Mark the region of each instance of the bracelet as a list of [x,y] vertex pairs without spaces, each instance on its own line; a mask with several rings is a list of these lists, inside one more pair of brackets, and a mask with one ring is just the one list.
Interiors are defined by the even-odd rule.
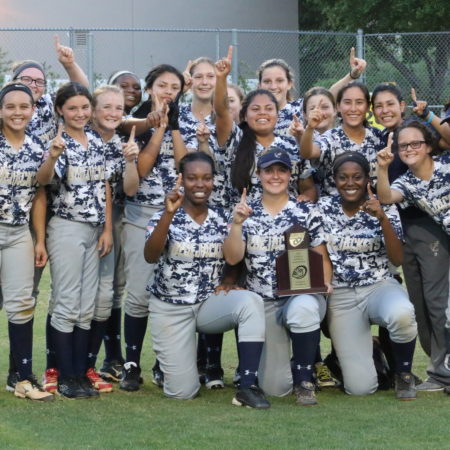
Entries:
[[358,75],[355,77],[352,76],[352,69],[349,74],[349,75],[352,80],[356,80],[359,79],[360,75]]
[[432,121],[435,115],[433,111],[430,111],[428,118],[426,121],[427,124],[431,124]]
[[421,117],[424,121],[429,114],[430,114],[430,111],[427,105],[424,110],[420,117]]

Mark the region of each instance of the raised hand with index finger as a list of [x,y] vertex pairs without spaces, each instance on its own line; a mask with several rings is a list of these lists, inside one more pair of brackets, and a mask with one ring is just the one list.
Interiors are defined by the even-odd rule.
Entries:
[[313,109],[308,112],[307,122],[307,126],[314,129],[318,127],[320,123],[325,119],[324,115],[321,109],[323,101],[323,97],[322,99],[321,97],[318,103]]
[[177,180],[174,189],[167,194],[165,198],[165,209],[168,213],[173,214],[178,210],[182,203],[184,198],[184,193],[180,189],[182,182],[182,174],[180,173],[177,178]]
[[241,196],[240,201],[235,207],[233,211],[233,224],[240,225],[253,213],[252,209],[248,206],[247,201],[247,192],[246,188],[244,188]]
[[66,145],[66,143],[63,137],[62,138],[62,134],[64,127],[64,126],[63,122],[59,122],[57,134],[50,144],[49,153],[52,158],[56,159],[62,154],[65,149]]
[[375,196],[371,187],[370,182],[367,185],[367,191],[369,199],[360,207],[361,210],[374,217],[381,221],[386,217],[386,215],[379,201]]
[[393,133],[391,132],[388,136],[388,141],[386,147],[378,152],[377,155],[377,162],[379,167],[381,168],[385,168],[389,166],[393,160],[394,156],[392,152]]
[[54,40],[55,48],[58,60],[61,64],[65,65],[69,65],[74,63],[74,56],[73,51],[70,47],[64,46],[61,44],[60,39],[58,35],[54,35]]
[[367,66],[367,62],[363,59],[355,57],[355,49],[353,46],[350,50],[349,63],[350,61],[350,77],[355,80],[359,78],[365,70],[366,66]]
[[135,141],[135,136],[136,126],[133,126],[128,140],[127,142],[123,144],[123,151],[124,157],[127,162],[131,162],[135,161],[138,156],[139,152],[139,148],[136,142]]
[[231,72],[232,60],[233,46],[229,46],[227,56],[216,62],[215,67],[216,76],[220,78],[226,78],[229,74]]

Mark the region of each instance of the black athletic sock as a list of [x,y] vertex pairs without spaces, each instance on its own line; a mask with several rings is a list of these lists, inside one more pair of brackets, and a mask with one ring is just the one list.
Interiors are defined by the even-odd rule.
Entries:
[[73,332],[66,333],[58,330],[52,326],[52,336],[54,348],[56,356],[57,366],[61,378],[67,379],[66,378],[74,376],[73,357]]
[[24,324],[16,324],[8,321],[8,327],[11,351],[15,362],[16,369],[19,374],[19,379],[22,380],[28,379],[32,373],[32,349],[33,327],[33,318]]
[[140,366],[140,359],[142,347],[147,327],[148,317],[135,317],[125,314],[124,327],[125,336],[126,356],[126,361],[129,362],[133,361]]
[[303,333],[291,333],[292,346],[294,362],[293,371],[293,379],[294,385],[298,385],[303,381],[312,381],[313,368],[318,345],[320,340],[320,329],[315,330],[315,331]]
[[235,329],[234,327],[235,340],[237,353],[238,361],[238,365],[236,369],[236,373],[240,373],[240,369],[239,362],[241,357],[239,349],[239,340],[238,331],[238,327],[236,327]]
[[46,320],[46,369],[57,368],[57,364],[56,355],[53,342],[53,328],[51,325],[51,316],[52,315],[48,314]]
[[98,354],[100,349],[103,337],[105,333],[106,325],[107,325],[106,321],[98,321],[92,320],[91,325],[88,348],[87,359],[87,368],[95,368],[96,363]]
[[320,341],[317,347],[315,359],[315,363],[318,363],[323,362],[321,354]]
[[114,361],[124,362],[121,346],[121,328],[122,308],[115,308],[111,310],[111,315],[106,322],[106,327],[104,336],[105,352],[105,361],[109,362]]
[[396,343],[391,341],[393,352],[395,356],[395,369],[396,373],[400,373],[404,372],[408,373],[411,372],[412,366],[412,362],[415,348],[416,338],[411,341],[406,343]]
[[240,387],[245,388],[256,384],[257,374],[264,342],[239,342],[238,344],[240,359],[239,358],[240,378]]
[[9,367],[8,372],[11,373],[17,372],[17,368],[13,355],[12,351],[11,342],[10,343],[9,361]]
[[198,333],[197,350],[197,366],[200,370],[201,368],[203,371],[207,364],[207,358],[206,341],[206,337],[207,335],[203,333]]
[[206,348],[206,367],[221,367],[221,357],[223,338],[223,333],[219,334],[204,334],[204,340]]
[[73,336],[73,360],[74,376],[80,376],[85,375],[87,368],[87,357],[89,344],[90,334],[90,330],[82,329],[78,327],[74,327]]

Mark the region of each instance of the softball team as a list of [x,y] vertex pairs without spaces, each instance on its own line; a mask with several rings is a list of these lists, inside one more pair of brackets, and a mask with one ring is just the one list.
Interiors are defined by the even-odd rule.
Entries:
[[[195,398],[203,380],[208,388],[225,387],[220,360],[222,332],[235,328],[239,361],[233,405],[262,409],[271,407],[265,396],[285,396],[294,391],[298,405],[317,405],[314,365],[320,360],[320,325],[326,320],[342,373],[344,391],[355,396],[374,393],[378,385],[372,350],[371,324],[387,328],[398,400],[416,399],[415,379],[411,371],[417,332],[416,307],[421,345],[430,357],[427,380],[416,387],[418,391],[450,390],[449,221],[449,168],[450,128],[447,121],[441,122],[412,91],[413,112],[439,134],[437,139],[423,122],[404,121],[405,102],[396,86],[377,85],[371,98],[368,88],[357,80],[367,64],[350,52],[350,72],[329,89],[314,87],[301,98],[293,100],[294,74],[287,63],[277,58],[263,62],[258,71],[258,89],[244,95],[238,86],[227,84],[233,51],[216,63],[204,57],[189,62],[184,74],[168,64],[157,65],[145,76],[146,101],[137,74],[120,70],[91,95],[85,75],[75,61],[72,52],[55,38],[55,50],[71,81],[60,87],[55,97],[45,93],[46,79],[42,65],[29,59],[13,66],[13,81],[0,91],[1,218],[1,289],[8,320],[11,360],[7,388],[20,398],[49,401],[56,392],[67,398],[94,398],[113,390],[114,381],[125,391],[137,391],[143,382],[140,358],[149,319],[156,361],[153,380],[169,398]],[[323,293],[279,296],[275,260],[284,249],[284,232],[296,223],[309,231],[311,248],[322,256],[324,281]],[[42,389],[32,372],[33,272],[48,260],[53,284],[47,320],[47,365]],[[411,299],[393,275],[392,267],[402,264]],[[366,118],[370,106],[383,131],[368,126]],[[102,339],[105,343],[105,361],[97,373],[96,364]],[[122,297],[125,291],[124,314],[125,356],[121,348]],[[192,102],[178,104],[189,88]],[[35,235],[34,250],[29,228],[30,215]],[[386,145],[388,132],[395,132]],[[236,270],[225,270],[226,262]]]

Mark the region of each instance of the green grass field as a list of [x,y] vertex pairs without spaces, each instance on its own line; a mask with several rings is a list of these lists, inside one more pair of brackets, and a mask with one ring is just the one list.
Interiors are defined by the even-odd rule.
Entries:
[[[324,390],[318,394],[320,406],[308,408],[296,406],[294,397],[270,398],[272,409],[259,411],[231,406],[233,394],[232,379],[236,363],[234,333],[228,333],[225,338],[223,358],[227,388],[221,391],[209,391],[202,389],[199,398],[187,401],[178,401],[165,398],[160,390],[151,383],[151,368],[154,359],[149,335],[146,339],[142,364],[145,383],[138,393],[126,393],[118,389],[95,400],[70,400],[59,398],[54,402],[43,404],[18,399],[3,389],[7,371],[8,351],[7,325],[4,316],[2,320],[0,347],[0,380],[3,384],[0,393],[0,406],[2,413],[0,424],[0,448],[96,448],[156,448],[167,449],[190,448],[220,449],[291,448],[358,448],[377,449],[381,448],[412,449],[450,448],[450,398],[442,393],[420,393],[414,402],[396,402],[393,390],[365,397],[350,397],[335,389]],[[47,270],[41,283],[41,292],[35,320],[34,372],[41,378],[45,363],[45,344],[44,325],[47,308],[48,276]],[[426,358],[419,347],[415,359],[414,370],[420,377],[425,375]],[[328,351],[329,341],[323,340],[323,355]]]

